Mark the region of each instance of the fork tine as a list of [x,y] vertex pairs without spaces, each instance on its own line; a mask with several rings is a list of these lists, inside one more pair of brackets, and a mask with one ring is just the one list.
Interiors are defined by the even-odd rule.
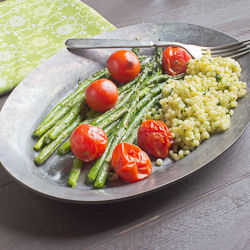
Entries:
[[249,51],[250,49],[250,48],[246,47],[242,48],[234,50],[229,51],[225,51],[211,52],[211,55],[214,56],[220,56],[225,57],[237,54],[238,53],[244,52],[245,51]]
[[228,52],[230,53],[220,54],[215,54],[217,55],[211,54],[213,57],[219,57],[217,56],[226,57],[236,58],[244,55],[249,53],[250,52],[250,48],[246,48],[244,49],[239,50]]
[[249,43],[250,41],[250,39],[240,42],[237,42],[221,46],[209,47],[205,47],[204,50],[209,50],[207,49],[211,50],[211,51],[224,49],[232,47],[239,45],[246,44],[244,43]]
[[250,48],[249,50],[244,52],[238,53],[232,56],[231,57],[231,58],[235,58],[248,54],[250,52]]
[[219,50],[213,50],[212,49],[211,54],[220,54],[232,51],[236,51],[235,50],[247,48],[248,46],[247,44],[243,44],[241,45],[237,45],[233,47],[228,48]]

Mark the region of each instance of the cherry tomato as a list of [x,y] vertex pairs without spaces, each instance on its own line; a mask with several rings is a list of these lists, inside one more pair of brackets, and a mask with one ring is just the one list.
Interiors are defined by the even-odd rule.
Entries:
[[190,54],[183,48],[179,47],[169,47],[163,51],[162,64],[164,72],[171,75],[177,75],[181,73],[185,73],[187,68],[187,62],[192,58]]
[[118,89],[116,85],[111,81],[107,79],[101,79],[93,82],[88,86],[85,92],[85,96],[87,104],[94,110],[98,112],[104,112],[115,106],[116,103],[118,98]]
[[143,121],[138,130],[138,138],[137,136],[138,144],[139,146],[148,153],[157,157],[164,158],[168,156],[169,149],[173,144],[173,138],[167,127],[162,121],[146,120],[147,121]]
[[70,138],[70,143],[71,149],[74,155],[80,159],[85,162],[89,162],[100,157],[104,152],[105,151],[108,140],[108,138],[105,132],[100,128],[87,124],[81,124],[74,130]]
[[130,182],[135,182],[143,179],[147,177],[151,174],[152,170],[152,164],[148,155],[138,147],[132,144],[125,143],[121,143],[116,146],[116,147],[113,152],[112,157],[112,166],[113,166],[116,173],[123,179]]
[[109,57],[109,58],[107,62],[107,67],[113,79],[120,83],[126,83],[133,80],[140,72],[141,67],[140,64],[138,57],[132,52],[127,50],[120,50],[115,52]]

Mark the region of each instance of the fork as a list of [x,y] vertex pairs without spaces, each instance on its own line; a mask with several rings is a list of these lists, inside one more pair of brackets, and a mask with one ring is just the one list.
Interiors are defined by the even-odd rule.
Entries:
[[237,42],[225,45],[213,47],[207,47],[190,44],[186,44],[177,42],[157,41],[157,42],[150,41],[130,40],[108,39],[68,39],[65,43],[68,49],[85,49],[108,48],[133,48],[137,47],[141,48],[160,47],[176,46],[185,48],[194,58],[199,58],[206,53],[207,50],[210,50],[212,56],[216,56],[236,58],[244,55],[250,52],[250,40],[240,41],[242,42]]

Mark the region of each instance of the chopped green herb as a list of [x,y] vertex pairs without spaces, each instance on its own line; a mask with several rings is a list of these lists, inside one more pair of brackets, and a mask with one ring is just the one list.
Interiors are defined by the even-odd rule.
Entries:
[[219,82],[220,82],[221,78],[219,74],[216,74],[216,81]]
[[171,89],[168,93],[168,95],[172,95],[171,94],[173,90],[173,88],[171,88]]

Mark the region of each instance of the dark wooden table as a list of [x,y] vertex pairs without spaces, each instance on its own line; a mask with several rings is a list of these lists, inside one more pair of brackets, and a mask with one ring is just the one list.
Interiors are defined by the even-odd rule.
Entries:
[[[0,168],[0,195],[1,199],[0,212],[0,249],[164,249],[250,249],[250,128],[248,128],[236,143],[220,156],[197,173],[170,187],[141,198],[115,204],[95,206],[77,205],[59,202],[42,197],[23,187],[7,175],[4,170]],[[250,0],[199,0],[195,1],[184,0],[84,0],[115,25],[119,27],[145,22],[175,21],[193,23],[219,30],[239,39],[250,39]],[[0,97],[0,108],[4,103],[9,95]]]

